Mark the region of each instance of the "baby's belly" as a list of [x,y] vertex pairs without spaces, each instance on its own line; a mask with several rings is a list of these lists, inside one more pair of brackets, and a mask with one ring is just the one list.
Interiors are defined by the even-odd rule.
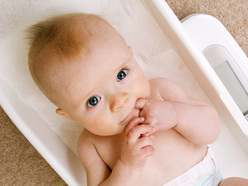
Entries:
[[207,146],[199,146],[195,145],[188,141],[184,138],[178,133],[174,129],[164,132],[156,133],[154,134],[155,138],[154,143],[155,152],[152,156],[147,159],[147,162],[143,173],[144,177],[141,185],[161,185],[166,183],[180,175],[198,163],[206,156],[207,150]]

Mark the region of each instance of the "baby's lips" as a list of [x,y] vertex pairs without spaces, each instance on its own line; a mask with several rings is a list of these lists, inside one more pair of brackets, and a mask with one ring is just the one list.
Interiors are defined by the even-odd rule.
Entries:
[[125,124],[128,123],[135,118],[139,117],[140,111],[139,109],[134,109],[126,116],[127,117],[120,122],[121,124]]

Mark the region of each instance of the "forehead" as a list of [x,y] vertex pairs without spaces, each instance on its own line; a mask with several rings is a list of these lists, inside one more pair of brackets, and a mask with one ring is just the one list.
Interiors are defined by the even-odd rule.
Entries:
[[[108,82],[110,78],[114,80],[114,76],[133,58],[126,44],[121,42],[117,40],[112,40],[109,42],[104,42],[94,45],[90,48],[90,52],[85,57],[80,57],[74,62],[67,65],[66,66],[63,73],[61,75],[61,81],[65,84],[66,96],[70,97],[71,101],[77,103],[79,97],[86,96],[98,88],[106,86],[106,82]],[[72,99],[75,98],[75,100]]]
[[103,75],[107,78],[107,73],[113,73],[118,70],[129,61],[130,61],[132,56],[128,48],[125,44],[121,44],[118,42],[114,42],[110,43],[102,43],[98,45],[92,47],[89,54],[88,54],[86,58],[82,58],[80,59],[72,65],[74,69],[75,73],[74,72],[74,77],[78,75],[78,78],[87,80],[92,82]]

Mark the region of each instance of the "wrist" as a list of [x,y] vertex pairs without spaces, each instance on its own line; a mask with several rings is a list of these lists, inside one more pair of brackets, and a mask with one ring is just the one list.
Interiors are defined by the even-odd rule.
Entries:
[[141,179],[141,172],[131,168],[125,165],[121,160],[117,160],[117,161],[112,171],[112,172],[108,178],[99,185],[103,186],[107,185],[108,186],[124,186],[128,185],[133,186],[139,185],[139,183]]
[[134,167],[136,166],[129,165],[125,163],[120,159],[118,160],[117,161],[115,167],[119,167],[123,172],[122,174],[124,174],[130,176],[135,175],[133,176],[138,176],[142,174],[142,169],[140,168]]
[[113,170],[111,174],[112,177],[114,177],[118,178],[118,183],[122,183],[124,185],[138,185],[142,175],[142,171],[128,166],[121,161],[122,160],[117,160],[117,161]]

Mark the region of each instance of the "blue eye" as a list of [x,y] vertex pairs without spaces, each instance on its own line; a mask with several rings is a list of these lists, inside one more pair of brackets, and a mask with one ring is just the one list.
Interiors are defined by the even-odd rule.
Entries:
[[127,70],[121,70],[117,75],[117,82],[120,81],[125,78],[127,74]]
[[98,96],[94,96],[90,98],[87,103],[87,107],[90,107],[88,108],[93,107],[96,105],[97,105],[100,100],[100,97]]

